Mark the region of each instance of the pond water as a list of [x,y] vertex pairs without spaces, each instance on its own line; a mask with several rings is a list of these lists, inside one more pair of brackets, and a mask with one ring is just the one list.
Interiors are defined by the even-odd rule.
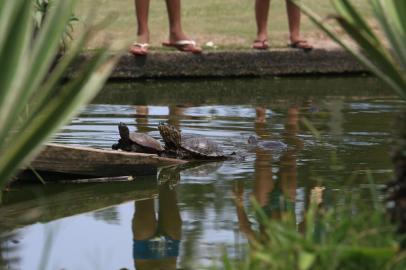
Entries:
[[[147,269],[197,269],[204,266],[211,266],[226,250],[231,258],[242,259],[248,253],[247,237],[259,228],[249,199],[255,197],[265,212],[275,219],[286,211],[294,214],[298,228],[303,224],[303,213],[310,202],[315,200],[327,207],[333,207],[344,194],[353,193],[362,196],[369,193],[370,183],[365,176],[367,171],[371,172],[377,185],[381,185],[392,177],[389,153],[394,128],[393,123],[398,112],[405,108],[405,104],[399,101],[376,79],[365,77],[328,78],[272,78],[178,81],[147,81],[140,83],[109,83],[96,99],[54,138],[54,142],[108,148],[118,139],[117,123],[124,122],[132,129],[160,138],[156,127],[160,121],[167,121],[180,128],[182,132],[203,135],[221,144],[226,152],[236,152],[246,159],[211,163],[179,171],[162,171],[158,180],[156,175],[139,177],[132,183],[86,184],[17,185],[4,195],[4,203],[0,210],[0,227],[5,233],[0,243],[0,264],[10,269]],[[249,135],[257,135],[262,141],[277,140],[288,144],[288,149],[271,149],[247,145]],[[309,131],[308,121],[316,131]]]

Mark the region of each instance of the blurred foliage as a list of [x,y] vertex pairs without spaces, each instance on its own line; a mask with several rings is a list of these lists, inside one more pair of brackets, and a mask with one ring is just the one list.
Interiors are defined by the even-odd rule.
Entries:
[[[44,23],[45,19],[50,12],[50,10],[54,4],[55,0],[35,0],[34,7],[35,7],[34,12],[34,25],[35,29],[34,32],[34,36],[36,36],[36,33],[40,30]],[[74,23],[80,20],[72,13],[67,24],[63,35],[61,39],[61,49],[65,49],[68,43],[68,42],[73,40]]]
[[345,193],[336,207],[326,210],[320,202],[312,202],[305,216],[304,226],[299,230],[292,213],[284,213],[279,220],[270,219],[258,205],[256,201],[252,202],[260,224],[265,228],[254,241],[250,240],[251,252],[247,259],[243,261],[232,261],[226,255],[223,262],[226,270],[259,269],[298,269],[302,270],[319,269],[406,269],[406,253],[401,251],[395,233],[394,226],[390,224],[385,215],[384,211],[373,190],[371,194],[371,203],[362,202],[359,194]]
[[345,0],[333,0],[336,14],[328,16],[336,21],[356,45],[348,43],[345,38],[337,33],[334,29],[326,20],[314,13],[312,9],[306,5],[296,0],[293,0],[312,21],[331,38],[355,57],[370,70],[389,85],[401,98],[406,99],[406,48],[405,44],[406,36],[406,1],[396,0],[367,0],[372,10],[372,19],[377,23],[378,27],[372,27],[359,9],[354,6],[355,1]]
[[45,18],[34,40],[35,25],[32,15],[34,4],[32,0],[0,0],[0,138],[0,190],[4,187],[21,168],[27,166],[54,132],[69,121],[81,107],[92,99],[103,85],[114,66],[116,58],[110,55],[107,48],[97,50],[88,61],[82,62],[75,67],[76,72],[72,79],[63,84],[62,80],[82,49],[97,27],[90,28],[83,31],[71,45],[62,58],[57,58],[60,48],[60,42],[69,23],[74,5],[76,0],[55,1]]

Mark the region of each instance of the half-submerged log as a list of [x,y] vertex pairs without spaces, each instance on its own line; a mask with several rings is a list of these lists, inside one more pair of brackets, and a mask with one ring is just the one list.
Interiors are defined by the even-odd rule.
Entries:
[[38,171],[43,172],[60,173],[74,175],[97,177],[107,177],[129,175],[136,176],[156,174],[158,168],[171,165],[187,163],[188,161],[170,158],[160,157],[154,154],[148,154],[128,152],[113,150],[108,150],[85,147],[56,144],[48,144],[45,148],[31,164],[31,167]]

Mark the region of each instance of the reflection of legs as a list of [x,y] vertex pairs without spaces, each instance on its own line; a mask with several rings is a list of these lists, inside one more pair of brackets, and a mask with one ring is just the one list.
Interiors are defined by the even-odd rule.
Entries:
[[158,225],[161,233],[170,237],[175,240],[181,240],[181,229],[182,223],[180,214],[179,209],[177,203],[176,189],[170,190],[168,184],[164,184],[159,187],[159,210]]
[[286,140],[291,144],[296,146],[296,150],[287,151],[281,158],[280,163],[280,175],[281,187],[284,194],[287,198],[293,202],[295,201],[296,194],[297,178],[297,168],[296,153],[300,148],[302,142],[297,137],[299,130],[299,111],[296,106],[292,106],[288,108],[287,123],[285,128],[287,133],[286,136],[287,136]]
[[134,239],[137,240],[145,240],[150,238],[154,236],[156,232],[156,220],[154,206],[154,199],[146,200],[135,202],[135,211],[133,219],[133,224],[132,224]]
[[254,129],[256,133],[259,137],[264,138],[268,136],[269,134],[269,133],[266,129],[266,108],[261,106],[259,106],[255,108],[256,114]]
[[255,108],[256,112],[256,117],[255,121],[258,123],[265,123],[266,121],[266,108],[259,106]]
[[169,111],[169,123],[179,129],[180,127],[180,117],[181,119],[184,115],[184,108],[180,106],[176,105],[171,105],[168,107]]
[[148,106],[135,106],[136,114],[137,115],[135,119],[137,130],[139,132],[147,132],[148,118],[149,111]]
[[239,181],[236,181],[233,188],[234,197],[236,208],[237,216],[241,232],[245,234],[247,238],[250,242],[254,242],[257,240],[256,237],[255,232],[251,229],[251,224],[245,211],[243,203],[244,187],[244,183]]
[[280,170],[279,174],[281,183],[281,188],[284,195],[290,202],[294,202],[296,197],[297,175],[297,169],[295,153],[289,150],[286,154],[281,157],[280,164]]
[[148,43],[149,41],[149,34],[148,21],[149,7],[150,1],[148,0],[135,0],[136,13],[138,28],[137,34],[138,38],[137,37],[137,42],[142,43]]
[[258,202],[261,207],[265,207],[268,203],[269,199],[269,194],[273,191],[274,187],[274,183],[272,177],[272,171],[271,167],[272,163],[272,156],[265,151],[257,150],[256,153],[255,170],[254,193],[255,198]]

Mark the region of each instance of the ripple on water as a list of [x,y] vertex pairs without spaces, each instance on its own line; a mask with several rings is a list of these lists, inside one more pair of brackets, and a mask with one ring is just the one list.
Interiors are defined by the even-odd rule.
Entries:
[[[114,262],[109,269],[135,268],[132,256],[133,232],[137,211],[141,211],[143,203],[157,210],[149,217],[159,217],[158,205],[164,211],[166,205],[172,222],[179,213],[182,239],[178,267],[192,270],[194,265],[211,265],[213,256],[221,256],[220,247],[225,247],[232,258],[243,258],[247,252],[246,237],[239,229],[242,221],[238,218],[235,200],[241,199],[243,207],[239,213],[245,212],[252,230],[260,230],[249,199],[254,196],[262,198],[264,208],[273,210],[277,217],[281,207],[271,203],[289,200],[298,223],[303,222],[303,212],[312,197],[320,198],[326,207],[334,206],[336,198],[344,193],[359,192],[369,190],[362,172],[371,171],[379,185],[391,177],[391,165],[387,152],[391,135],[391,120],[406,105],[382,93],[382,87],[375,81],[370,82],[366,79],[333,79],[321,80],[295,79],[274,81],[265,79],[246,81],[233,80],[213,83],[186,82],[179,85],[170,81],[158,84],[158,90],[147,88],[154,83],[131,86],[114,85],[114,93],[96,98],[97,104],[90,105],[55,137],[54,141],[66,144],[75,144],[109,149],[118,139],[117,123],[124,122],[133,130],[147,133],[156,138],[160,137],[157,128],[158,122],[165,121],[176,125],[184,132],[208,137],[222,145],[226,153],[236,152],[245,156],[245,160],[220,162],[209,166],[182,171],[180,184],[174,189],[164,190],[156,185],[156,176],[145,177],[126,189],[119,185],[87,187],[87,193],[75,193],[74,190],[86,187],[46,187],[58,189],[54,198],[52,192],[41,200],[41,205],[54,202],[56,197],[64,200],[65,208],[50,208],[57,212],[76,213],[66,218],[57,220],[61,229],[53,246],[52,260],[65,269],[86,268],[87,262],[84,254],[95,254],[96,262],[101,263],[103,258]],[[44,220],[39,223],[25,227],[21,234],[21,243],[25,244],[19,255],[24,259],[20,268],[25,269],[37,264],[38,239],[43,240],[42,229],[51,229],[56,222]],[[248,147],[247,138],[254,134],[264,139],[281,140],[289,146],[285,151],[273,151]],[[201,104],[196,102],[190,88],[198,91],[201,86],[215,89]],[[304,116],[313,124],[321,136],[318,140],[299,120]],[[348,176],[353,172],[360,172],[356,182],[348,184]],[[147,191],[149,196],[136,205],[133,200]],[[135,106],[136,101],[136,97],[143,96],[142,102],[149,106]],[[176,96],[188,102],[177,104]],[[355,93],[354,88],[366,90],[361,93]],[[113,210],[95,211],[112,206]],[[138,186],[141,181],[148,182],[143,187]],[[111,204],[103,205],[105,201],[111,199]],[[99,188],[101,193],[91,193]],[[167,91],[178,91],[173,95]],[[73,195],[82,194],[79,198]]]

